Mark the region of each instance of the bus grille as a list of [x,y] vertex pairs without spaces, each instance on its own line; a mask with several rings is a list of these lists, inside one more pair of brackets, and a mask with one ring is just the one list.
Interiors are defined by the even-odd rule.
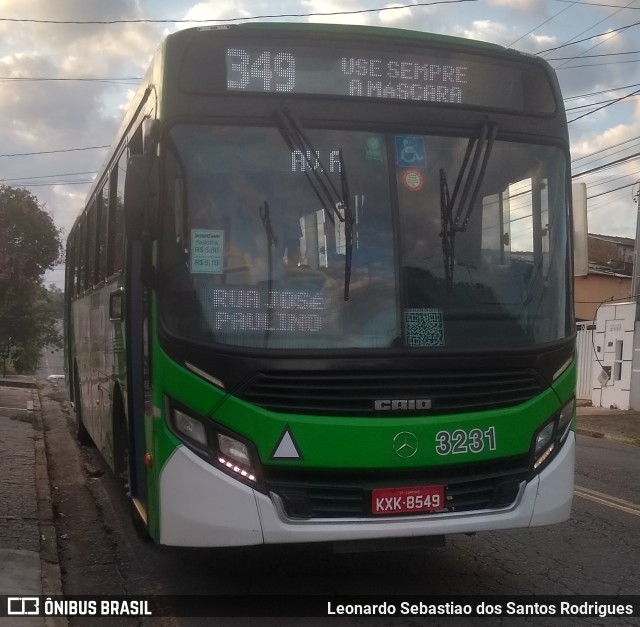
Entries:
[[[386,412],[375,411],[373,402],[377,399],[428,399],[431,403],[431,409],[409,412],[405,414],[439,414],[485,410],[513,406],[529,400],[545,389],[532,370],[504,372],[403,372],[383,373],[350,371],[296,372],[272,372],[255,375],[236,394],[244,400],[274,412],[325,415],[364,416],[389,416]],[[403,414],[394,410],[393,415]]]
[[377,518],[381,516],[371,514],[371,493],[374,488],[404,487],[442,485],[445,489],[445,508],[437,513],[469,512],[509,507],[516,500],[521,484],[529,477],[529,465],[527,455],[511,460],[467,466],[455,469],[442,469],[429,472],[397,472],[389,471],[385,473],[314,472],[297,469],[288,477],[289,471],[267,470],[267,490],[280,498],[286,515],[293,519]]

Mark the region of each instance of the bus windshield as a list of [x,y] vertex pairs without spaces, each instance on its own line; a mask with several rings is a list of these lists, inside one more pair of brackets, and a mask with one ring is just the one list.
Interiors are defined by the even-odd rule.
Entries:
[[[278,349],[317,349],[390,348],[411,350],[435,348],[478,349],[525,347],[560,339],[571,335],[568,250],[567,169],[565,153],[556,147],[495,139],[483,167],[474,170],[475,181],[468,181],[470,144],[481,134],[467,137],[349,130],[305,129],[309,142],[297,148],[275,127],[175,125],[169,133],[165,160],[167,192],[163,214],[158,298],[163,326],[171,335],[202,344],[222,344],[236,347]],[[477,193],[465,195],[465,188],[475,183]]]

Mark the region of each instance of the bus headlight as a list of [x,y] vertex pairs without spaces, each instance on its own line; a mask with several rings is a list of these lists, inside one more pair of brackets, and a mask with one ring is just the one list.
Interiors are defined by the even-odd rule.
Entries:
[[257,482],[256,471],[252,462],[250,452],[248,446],[244,443],[234,438],[218,432],[218,463],[222,465],[226,470],[252,483]]
[[251,462],[249,452],[247,446],[243,443],[229,436],[218,433],[218,440],[219,450],[221,454],[234,460],[239,463],[250,466]]
[[207,439],[204,426],[200,421],[185,413],[174,408],[174,422],[176,430],[185,436],[204,446],[207,446]]
[[552,441],[555,427],[555,421],[550,422],[541,429],[536,436],[534,455],[534,469],[537,469],[547,459],[554,449],[554,442]]
[[178,408],[167,398],[167,413],[169,426],[176,437],[180,439],[183,444],[200,457],[235,478],[259,490],[264,491],[262,484],[259,459],[255,446],[251,443],[218,424],[212,419],[196,415],[185,408]]
[[565,404],[554,418],[546,424],[536,433],[533,448],[533,469],[538,470],[550,457],[555,450],[557,450],[566,438],[571,426],[575,412],[575,398],[572,398],[569,402]]

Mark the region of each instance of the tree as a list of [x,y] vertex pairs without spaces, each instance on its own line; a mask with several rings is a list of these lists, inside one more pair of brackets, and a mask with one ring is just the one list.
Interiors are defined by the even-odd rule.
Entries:
[[53,283],[48,286],[48,298],[50,299],[55,311],[56,319],[62,320],[64,316],[64,292]]
[[0,185],[0,342],[11,340],[14,350],[14,364],[17,372],[33,372],[37,367],[41,350],[48,345],[61,346],[61,339],[56,327],[56,313],[52,300],[43,284],[43,275],[62,259],[62,245],[60,234],[51,216],[30,192],[24,189]]

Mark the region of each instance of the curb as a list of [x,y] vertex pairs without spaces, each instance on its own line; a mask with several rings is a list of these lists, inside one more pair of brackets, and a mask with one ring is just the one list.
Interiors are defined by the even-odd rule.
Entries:
[[[61,596],[63,592],[57,540],[48,470],[48,465],[40,390],[35,384],[32,393],[34,403],[35,429],[34,428],[36,490],[38,519],[40,542],[40,555],[42,594],[46,596]],[[69,624],[65,617],[45,617],[45,627],[65,627]]]
[[0,377],[0,386],[8,387],[21,388],[26,388],[37,389],[37,384],[35,380],[25,379],[14,379],[4,378]]
[[640,447],[640,438],[635,439],[623,436],[619,436],[587,429],[579,428],[575,430],[577,434],[598,439],[602,439],[630,445]]

